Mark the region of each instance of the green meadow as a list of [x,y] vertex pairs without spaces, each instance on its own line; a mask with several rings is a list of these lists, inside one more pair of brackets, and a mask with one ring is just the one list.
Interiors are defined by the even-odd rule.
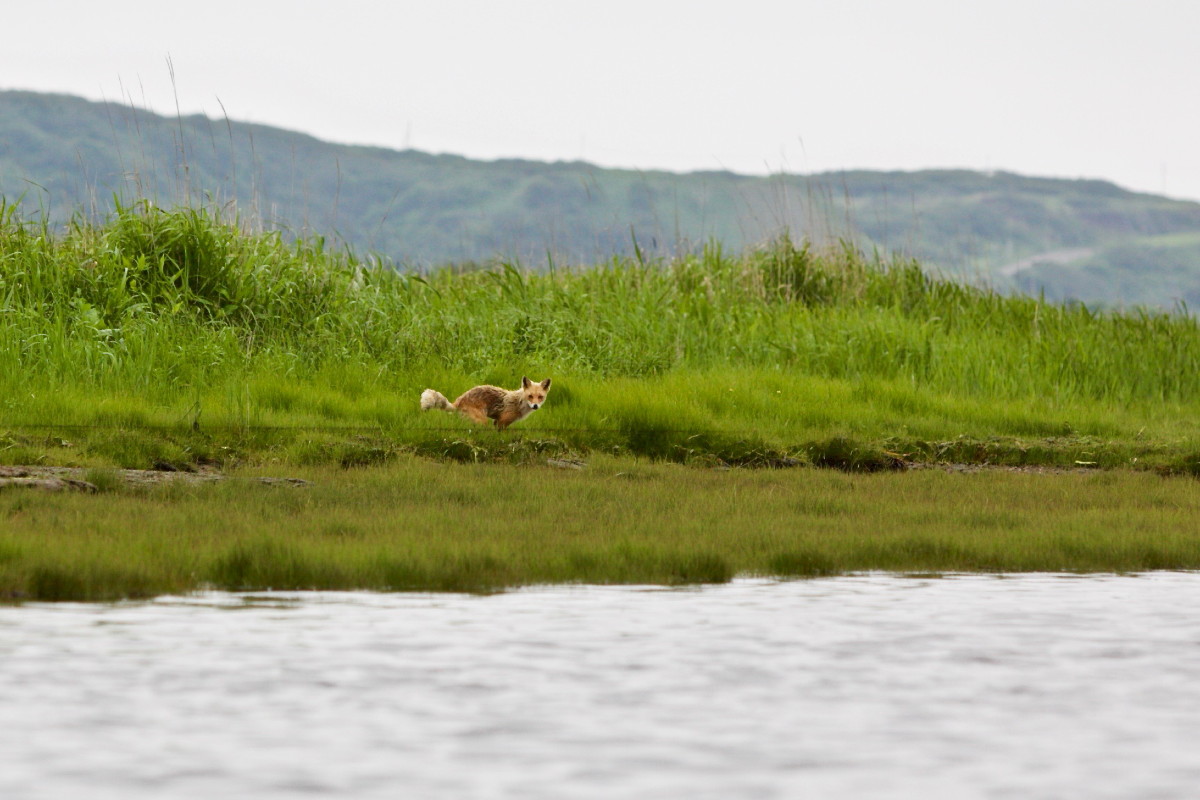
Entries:
[[[323,240],[257,232],[207,209],[163,210],[142,203],[56,231],[0,207],[0,464],[219,471],[234,476],[219,486],[116,490],[78,497],[0,494],[0,592],[13,597],[111,597],[211,587],[491,588],[545,581],[678,582],[864,569],[945,570],[1197,568],[1191,477],[1200,467],[1200,331],[1190,315],[1098,309],[1003,294],[931,276],[915,263],[783,240],[737,255],[714,245],[664,261],[636,256],[593,265],[489,263],[418,269],[335,248]],[[447,414],[418,412],[418,395],[430,386],[452,397],[478,382],[516,387],[522,375],[555,379],[545,408],[501,434]],[[903,472],[912,465],[941,463],[1093,469],[1095,475]],[[280,490],[239,479],[259,473],[318,476],[314,487]],[[584,470],[552,470],[547,459],[588,465]],[[857,488],[831,500],[838,481]]]
[[1103,572],[1200,568],[1200,482],[1126,470],[1077,473],[988,472],[959,474],[940,471],[856,473],[812,469],[723,471],[597,455],[583,471],[490,464],[456,464],[409,456],[373,469],[297,468],[296,474],[311,481],[307,487],[262,486],[243,472],[218,483],[107,491],[95,494],[0,493],[0,596],[10,599],[105,600],[202,589],[349,589],[488,592],[521,585],[555,583],[695,584],[727,581],[738,575],[804,578],[867,570],[929,573],[1038,571]]

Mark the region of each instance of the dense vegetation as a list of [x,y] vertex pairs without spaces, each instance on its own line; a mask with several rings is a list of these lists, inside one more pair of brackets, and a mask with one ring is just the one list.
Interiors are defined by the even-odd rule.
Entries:
[[[247,233],[201,209],[166,211],[141,204],[121,211],[102,227],[79,221],[60,237],[6,209],[0,220],[0,420],[15,432],[65,425],[98,426],[70,435],[125,467],[162,461],[253,460],[268,451],[293,460],[386,458],[403,449],[477,459],[516,453],[512,439],[481,431],[450,415],[416,413],[416,398],[428,385],[453,395],[481,381],[514,387],[522,375],[556,378],[547,409],[519,425],[526,448],[567,452],[614,451],[677,459],[712,457],[735,463],[770,463],[784,459],[879,467],[898,458],[1037,463],[1179,461],[1194,446],[1200,333],[1192,318],[1145,312],[1110,313],[1007,296],[932,278],[912,262],[878,262],[846,247],[823,253],[788,240],[735,256],[714,247],[668,261],[620,257],[593,269],[531,273],[504,262],[485,269],[412,274],[322,248],[319,239],[289,243],[276,233]],[[205,435],[135,444],[148,425]],[[365,455],[344,452],[352,425],[371,432]],[[0,458],[12,463],[37,443],[17,437]],[[299,432],[328,428],[341,444],[300,437]],[[81,458],[75,450],[41,455],[55,461]]]
[[302,469],[313,485],[297,489],[271,488],[237,478],[214,484],[83,495],[0,494],[0,599],[101,600],[201,590],[335,589],[487,591],[538,583],[692,584],[728,581],[736,575],[811,577],[882,568],[901,572],[1122,571],[1200,568],[1200,483],[1126,471],[1080,474],[952,474],[939,471],[861,475],[809,470],[707,470],[596,457],[585,471],[437,463],[409,458],[374,470]]
[[[902,173],[854,172],[761,178],[714,171],[687,175],[602,169],[583,163],[477,162],[458,157],[331,144],[289,131],[197,116],[171,119],[125,106],[23,92],[0,92],[0,194],[60,223],[81,207],[101,217],[112,209],[112,197],[150,197],[164,205],[214,201],[302,237],[322,235],[360,252],[380,252],[396,262],[420,265],[485,261],[498,255],[545,268],[548,254],[560,264],[591,263],[642,252],[670,255],[698,251],[706,242],[719,241],[735,253],[789,231],[795,238],[823,242],[851,239],[864,251],[902,252],[944,272],[988,279],[992,268],[1038,253],[1068,247],[1126,247],[1117,275],[1086,270],[1052,274],[1042,282],[1031,272],[1021,286],[1035,292],[1044,284],[1052,296],[1115,303],[1154,303],[1170,308],[1195,281],[1182,275],[1176,288],[1165,281],[1141,281],[1144,272],[1175,267],[1139,237],[1200,232],[1200,205],[1133,193],[1100,181],[1051,180],[961,171]],[[1180,267],[1189,277],[1200,272],[1200,265],[1189,256]],[[1010,281],[993,277],[997,288],[1008,289]]]
[[[0,207],[0,463],[80,466],[102,494],[50,496],[0,489],[0,598],[102,599],[213,587],[486,590],[545,581],[689,583],[726,580],[737,574],[816,576],[850,570],[1128,570],[1200,567],[1196,481],[1146,473],[1200,473],[1199,326],[1187,315],[1106,312],[999,294],[929,277],[914,261],[881,261],[845,246],[826,251],[786,239],[736,255],[715,247],[664,261],[639,253],[579,270],[526,271],[510,263],[418,274],[271,232],[250,232],[204,208],[163,210],[144,203],[120,210],[100,225],[79,217],[61,233]],[[503,433],[416,408],[419,391],[430,385],[451,395],[484,380],[514,387],[522,374],[555,379],[546,408]],[[115,467],[222,471],[223,482],[127,487]],[[895,471],[891,469],[940,462],[1068,467],[1050,474]],[[280,489],[242,479],[263,473],[307,476],[312,486]],[[867,475],[808,469],[725,469],[808,465],[887,473]]]

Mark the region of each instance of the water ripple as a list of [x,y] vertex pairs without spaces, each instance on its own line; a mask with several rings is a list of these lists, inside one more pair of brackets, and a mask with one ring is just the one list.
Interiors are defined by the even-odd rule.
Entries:
[[535,798],[1048,797],[1176,797],[1190,795],[1200,778],[1200,750],[1191,745],[1200,712],[1200,574],[1157,573],[1072,579],[1056,576],[918,578],[872,575],[795,582],[745,581],[701,589],[575,587],[532,589],[492,596],[346,593],[210,594],[113,605],[35,604],[0,608],[0,797],[8,798],[274,798],[331,795],[360,797]]

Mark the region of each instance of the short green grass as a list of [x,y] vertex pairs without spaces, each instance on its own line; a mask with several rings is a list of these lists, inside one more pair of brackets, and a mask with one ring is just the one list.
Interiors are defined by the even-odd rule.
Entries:
[[1200,482],[1127,471],[1034,474],[1015,472],[957,474],[936,470],[900,473],[851,474],[825,470],[702,470],[679,465],[599,457],[585,470],[457,464],[406,456],[381,467],[349,470],[326,466],[299,470],[312,484],[305,487],[263,486],[242,473],[222,483],[64,496],[11,492],[0,494],[0,595],[11,600],[101,600],[197,590],[326,589],[492,591],[520,585],[555,583],[676,584],[722,582],[738,575],[804,577],[867,570],[912,572],[1117,571],[1200,568]]

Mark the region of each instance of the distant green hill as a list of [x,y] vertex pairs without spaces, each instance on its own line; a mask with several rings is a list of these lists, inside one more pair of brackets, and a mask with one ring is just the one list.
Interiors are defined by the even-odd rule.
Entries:
[[1200,310],[1200,231],[1152,237],[1123,239],[1101,247],[1080,250],[1071,257],[1039,262],[1035,258],[1032,265],[1015,276],[1016,287],[1028,293],[1043,293],[1047,299],[1102,298],[1111,304],[1124,305],[1140,304],[1170,308],[1183,303],[1192,311]]
[[[984,279],[996,285],[1094,302],[1171,304],[1200,295],[1200,248],[1165,244],[1168,234],[1188,238],[1200,233],[1200,204],[1130,192],[1102,181],[1045,179],[968,171],[858,172],[755,177],[723,172],[676,173],[606,169],[579,162],[475,161],[455,156],[332,144],[292,131],[199,116],[172,118],[117,104],[28,92],[0,92],[0,192],[10,204],[20,198],[25,216],[43,212],[60,221],[82,210],[104,215],[115,198],[147,197],[162,205],[205,202],[234,205],[244,218],[386,255],[401,264],[418,265],[514,258],[536,267],[552,256],[559,263],[590,263],[633,251],[634,243],[650,254],[695,248],[714,240],[735,251],[787,231],[819,241],[850,239],[863,248],[908,254],[941,271]],[[1037,254],[1084,251],[1103,260],[1038,265]]]

